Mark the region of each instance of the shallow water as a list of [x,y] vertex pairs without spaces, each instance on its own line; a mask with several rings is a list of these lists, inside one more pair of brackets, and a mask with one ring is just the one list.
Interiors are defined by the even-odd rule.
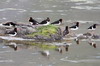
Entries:
[[[64,21],[62,26],[67,26],[65,25],[71,26],[75,20],[80,22],[80,27],[78,31],[74,31],[74,33],[80,34],[81,33],[85,33],[89,30],[87,30],[88,26],[92,25],[94,23],[99,23],[100,19],[100,1],[98,0],[1,0],[0,3],[0,22],[12,21],[17,22],[28,22],[29,17],[31,16],[35,19],[39,21],[41,21],[47,17],[50,17],[51,21],[52,22],[59,19],[60,18],[62,18]],[[99,45],[100,41],[99,40],[95,40],[96,44],[97,44],[97,48],[93,48],[93,47],[89,45],[87,41],[80,41],[82,42],[78,45],[76,44],[74,40],[72,40],[70,45],[69,50],[68,52],[63,51],[63,53],[61,54],[58,52],[52,49],[50,51],[50,57],[49,59],[41,55],[38,51],[39,51],[42,49],[35,46],[24,45],[20,44],[18,45],[19,47],[17,51],[15,51],[11,48],[3,45],[6,43],[0,43],[0,66],[36,66],[72,66],[99,66],[100,64],[100,43]],[[99,30],[100,26],[98,26],[94,33],[99,34],[100,36],[100,32]]]

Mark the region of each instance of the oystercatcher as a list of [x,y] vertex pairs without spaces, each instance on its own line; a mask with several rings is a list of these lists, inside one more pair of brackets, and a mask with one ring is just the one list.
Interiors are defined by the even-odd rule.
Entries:
[[68,34],[69,34],[68,26],[66,26],[64,31],[63,32],[63,36],[67,35]]
[[45,25],[49,25],[50,23],[50,18],[48,16],[47,19],[44,20],[40,23],[39,24]]
[[4,24],[1,25],[9,27],[14,27],[18,24],[12,22],[8,22]]
[[79,22],[76,22],[76,24],[70,27],[68,27],[72,30],[78,30],[79,26]]
[[36,21],[36,20],[31,17],[30,17],[29,21],[31,25],[38,25],[40,23]]
[[62,24],[62,19],[60,19],[58,20],[51,23],[51,24],[58,25]]
[[97,25],[98,24],[94,24],[87,29],[89,30],[95,30]]
[[13,28],[15,29],[11,31],[6,34],[9,34],[9,36],[16,36],[17,34],[17,28]]

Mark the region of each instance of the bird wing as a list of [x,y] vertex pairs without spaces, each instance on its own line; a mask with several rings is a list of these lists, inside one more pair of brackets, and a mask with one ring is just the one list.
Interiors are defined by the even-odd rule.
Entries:
[[76,25],[72,25],[74,26],[68,27],[71,28],[76,28]]
[[57,21],[51,23],[51,24],[55,24],[59,23],[58,19]]
[[43,24],[47,23],[47,20],[45,20],[40,23],[38,24]]

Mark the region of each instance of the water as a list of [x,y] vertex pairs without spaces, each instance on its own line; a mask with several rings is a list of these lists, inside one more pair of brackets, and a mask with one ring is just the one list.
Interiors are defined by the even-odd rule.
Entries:
[[[80,26],[81,26],[78,31],[75,31],[75,33],[80,34],[78,33],[83,33],[87,32],[87,28],[94,23],[99,23],[100,21],[100,1],[98,0],[1,0],[0,3],[0,22],[12,21],[17,22],[23,22],[27,23],[30,16],[31,16],[35,19],[39,21],[41,21],[47,17],[50,17],[51,21],[52,22],[60,18],[64,19],[62,27],[63,26],[67,25],[71,26],[72,25],[74,21],[79,21],[81,22]],[[50,54],[51,54],[49,59],[41,55],[38,51],[42,49],[37,47],[19,44],[18,47],[19,45],[18,51],[14,51],[12,48],[4,46],[5,43],[0,43],[0,66],[36,66],[99,66],[100,64],[100,47],[99,40],[97,41],[96,39],[97,48],[93,48],[93,47],[89,45],[87,41],[81,41],[80,45],[77,45],[74,40],[70,41],[72,43],[69,48],[69,51],[67,52],[63,51],[63,52],[61,55],[60,53],[55,51],[56,50],[50,50]],[[95,33],[100,35],[99,27],[98,25],[97,31],[96,29]]]

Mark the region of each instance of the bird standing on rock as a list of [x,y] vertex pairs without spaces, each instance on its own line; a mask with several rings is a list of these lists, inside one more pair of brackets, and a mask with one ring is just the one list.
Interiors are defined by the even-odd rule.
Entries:
[[12,22],[8,22],[4,24],[1,24],[6,27],[14,27],[18,24]]
[[59,25],[62,24],[62,19],[60,19],[58,20],[51,23],[51,24],[55,25]]
[[17,28],[13,28],[15,29],[6,33],[7,34],[9,34],[9,36],[16,36],[17,34]]
[[72,30],[78,30],[79,26],[79,22],[76,22],[76,24],[70,27],[68,27]]
[[89,30],[95,30],[97,25],[98,24],[94,24],[87,29]]
[[31,24],[32,25],[38,25],[40,23],[38,22],[34,19],[31,17],[30,17],[29,21]]
[[50,23],[50,18],[48,16],[47,19],[46,19],[39,23],[39,24],[44,25],[49,25]]
[[64,31],[63,32],[63,36],[67,35],[68,34],[69,34],[68,26],[66,26]]

